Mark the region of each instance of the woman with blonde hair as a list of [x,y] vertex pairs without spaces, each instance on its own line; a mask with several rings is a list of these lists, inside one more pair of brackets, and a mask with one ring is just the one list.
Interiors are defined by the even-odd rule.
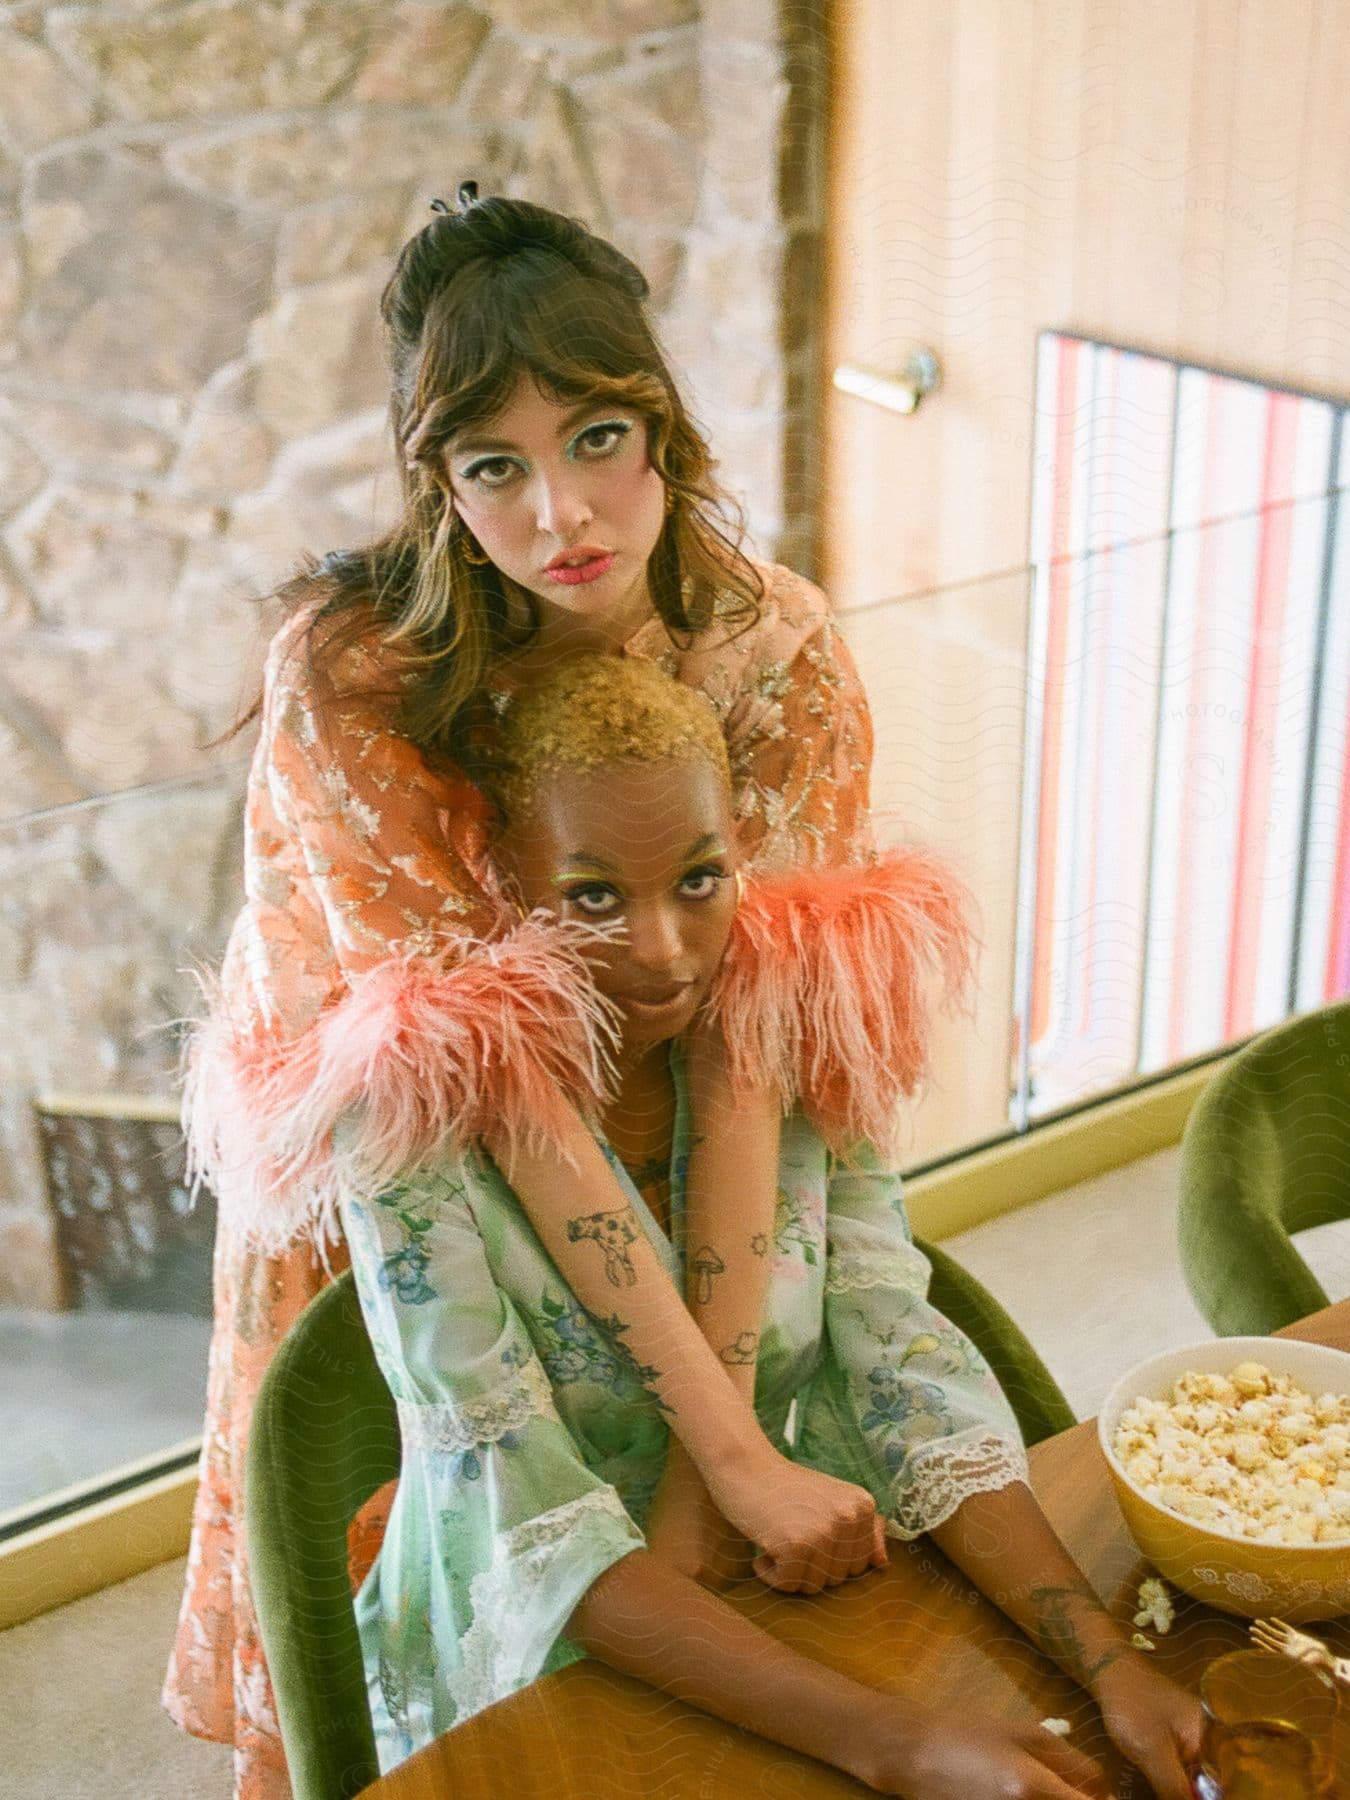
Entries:
[[[1003,1612],[1097,1700],[1111,1738],[1147,1773],[1160,1800],[1189,1800],[1185,1763],[1198,1751],[1199,1702],[1154,1671],[1092,1592],[1035,1503],[1014,1412],[974,1344],[927,1301],[929,1266],[912,1242],[893,1156],[903,1052],[877,1077],[874,1045],[859,1035],[869,986],[900,997],[890,1013],[922,1041],[926,1024],[912,989],[925,942],[941,942],[943,866],[916,849],[881,855],[866,882],[847,867],[747,873],[737,848],[728,755],[715,715],[701,695],[639,660],[592,654],[565,663],[507,706],[483,778],[497,805],[493,847],[503,898],[550,930],[574,933],[601,1002],[612,1077],[591,1125],[624,1193],[620,1207],[573,1215],[570,1232],[623,1278],[640,1244],[698,1304],[742,1283],[725,1250],[758,1208],[754,1192],[735,1195],[713,1242],[690,1234],[691,1044],[705,1015],[719,1017],[733,1046],[731,1086],[769,1076],[785,1104],[754,1330],[754,1417],[784,1466],[867,1491],[888,1538],[931,1536]],[[538,1677],[589,1654],[730,1722],[911,1800],[1065,1800],[1102,1793],[1100,1766],[1046,1732],[933,1706],[895,1670],[887,1692],[829,1670],[762,1631],[717,1596],[746,1569],[737,1532],[721,1525],[702,1538],[661,1487],[673,1434],[653,1373],[629,1356],[622,1335],[588,1317],[496,1159],[466,1139],[382,1188],[343,1176],[340,1205],[363,1311],[401,1422],[402,1468],[387,1536],[355,1604],[382,1772]],[[809,1593],[868,1573],[866,1546],[821,1572],[781,1566],[773,1584]],[[792,945],[824,926],[838,956],[799,960]],[[505,1063],[531,1054],[508,1034],[495,1047]]]
[[[585,1123],[605,1090],[600,1004],[572,941],[528,918],[503,925],[486,846],[490,807],[473,774],[478,746],[501,706],[562,660],[593,650],[650,661],[708,697],[728,744],[740,851],[761,867],[837,864],[877,882],[867,811],[872,734],[863,690],[821,590],[787,568],[746,557],[718,522],[728,504],[645,316],[646,280],[631,261],[576,220],[466,184],[403,249],[380,301],[392,378],[390,418],[403,499],[397,524],[367,548],[312,558],[277,593],[287,615],[269,646],[246,801],[245,894],[206,1013],[186,1047],[185,1121],[194,1167],[216,1194],[219,1217],[207,1410],[185,1590],[162,1699],[182,1729],[234,1746],[236,1800],[281,1800],[290,1790],[249,1588],[242,1506],[244,1455],[254,1398],[272,1352],[309,1300],[350,1261],[336,1206],[344,1174],[374,1189],[452,1141],[481,1142],[500,1162],[581,1303],[620,1324],[675,1425],[663,1480],[672,1511],[705,1535],[723,1517],[761,1550],[756,1572],[772,1584],[831,1579],[879,1550],[880,1521],[865,1489],[788,1463],[754,1424],[749,1342],[764,1277],[753,1245],[771,1221],[781,1098],[768,1076],[733,1090],[720,1029],[691,1046],[691,1099],[699,1119],[689,1173],[689,1218],[701,1241],[725,1240],[737,1297],[685,1307],[654,1255],[635,1243],[621,1285],[567,1219],[620,1206],[623,1192]],[[368,1568],[384,1529],[389,1496],[375,1497],[351,1532],[354,1578]],[[857,1026],[913,1077],[903,1021],[883,1016]],[[964,965],[966,938],[939,931],[938,956],[952,976]],[[754,1193],[758,1210],[728,1235],[726,1206]],[[495,1049],[507,1036],[529,1052],[505,1065]]]

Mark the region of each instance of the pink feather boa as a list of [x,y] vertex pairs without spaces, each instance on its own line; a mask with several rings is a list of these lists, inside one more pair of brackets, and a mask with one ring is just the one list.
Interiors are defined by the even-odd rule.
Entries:
[[462,1149],[496,1131],[514,1146],[563,1148],[573,1108],[592,1113],[607,1095],[618,1015],[593,985],[582,953],[597,929],[534,914],[497,941],[476,940],[441,960],[422,955],[393,958],[367,971],[302,1033],[283,1041],[260,1030],[239,1034],[209,980],[203,982],[212,1005],[187,1044],[183,1073],[183,1117],[192,1182],[206,1181],[217,1195],[222,1218],[269,1255],[307,1235],[323,1257],[325,1240],[340,1241],[337,1199],[348,1182],[374,1192],[448,1149]]
[[[187,1042],[183,1072],[183,1119],[192,1181],[213,1187],[223,1220],[269,1255],[306,1236],[326,1264],[325,1243],[341,1241],[337,1199],[348,1184],[376,1192],[449,1150],[463,1150],[496,1131],[511,1144],[563,1154],[575,1110],[593,1119],[611,1096],[619,1014],[593,984],[584,954],[605,929],[536,912],[498,939],[471,941],[440,958],[409,954],[375,965],[298,1035],[285,1040],[260,1028],[239,1031],[209,977],[202,978],[211,1005]],[[729,1043],[733,1086],[774,1084],[786,1111],[795,1103],[841,1154],[861,1139],[887,1151],[894,1145],[902,1102],[927,1074],[926,960],[940,967],[952,992],[970,976],[969,895],[949,867],[923,851],[882,852],[870,865],[803,869],[749,879],[708,1002]]]
[[727,1039],[733,1086],[774,1085],[786,1111],[796,1102],[828,1143],[845,1156],[860,1140],[893,1154],[899,1129],[901,1101],[928,1078],[928,1014],[924,994],[925,962],[934,965],[944,977],[944,1005],[960,995],[972,975],[972,896],[951,867],[927,851],[904,849],[881,852],[870,865],[799,869],[749,880],[708,1002]]

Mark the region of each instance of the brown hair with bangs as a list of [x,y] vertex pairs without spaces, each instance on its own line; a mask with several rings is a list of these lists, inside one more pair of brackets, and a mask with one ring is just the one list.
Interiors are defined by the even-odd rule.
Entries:
[[[265,598],[292,612],[319,602],[301,641],[319,678],[331,677],[344,650],[375,630],[377,663],[388,673],[392,703],[392,725],[430,755],[468,764],[472,729],[482,718],[484,680],[494,659],[533,640],[540,612],[532,595],[524,634],[510,626],[507,589],[497,567],[466,562],[446,466],[447,444],[461,432],[487,423],[508,403],[524,371],[546,399],[626,405],[646,418],[649,458],[674,498],[646,570],[653,602],[674,642],[722,621],[744,630],[758,618],[763,581],[742,550],[744,511],[711,476],[714,459],[683,403],[643,309],[650,285],[635,264],[579,221],[527,201],[498,195],[479,200],[472,181],[460,184],[457,212],[445,208],[404,245],[379,302],[392,381],[390,420],[402,490],[402,515],[392,529],[363,548],[301,558],[301,568]],[[261,698],[221,738],[233,736],[260,712]],[[719,528],[717,517],[734,522],[735,539]]]

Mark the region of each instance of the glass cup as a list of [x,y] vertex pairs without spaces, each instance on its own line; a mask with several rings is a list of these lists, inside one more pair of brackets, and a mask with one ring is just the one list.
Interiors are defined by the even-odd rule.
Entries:
[[1244,1649],[1216,1659],[1205,1671],[1199,1688],[1205,1719],[1201,1768],[1194,1785],[1200,1800],[1330,1800],[1335,1793],[1334,1732],[1338,1695],[1333,1683],[1313,1669],[1279,1653]]

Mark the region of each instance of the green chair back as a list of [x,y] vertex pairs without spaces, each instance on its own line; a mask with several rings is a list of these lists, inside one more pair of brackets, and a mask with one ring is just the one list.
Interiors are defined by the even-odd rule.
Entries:
[[1350,1216],[1350,1002],[1339,1002],[1271,1028],[1238,1050],[1209,1082],[1193,1106],[1182,1140],[1178,1233],[1182,1267],[1193,1299],[1218,1335],[1268,1335],[1331,1302],[1291,1240],[1291,1233]]
[[950,1255],[924,1240],[914,1242],[933,1267],[928,1297],[933,1305],[970,1338],[994,1372],[1011,1405],[1027,1447],[1078,1423],[1075,1415],[1063,1393],[1029,1340],[994,1296]]
[[[350,1269],[314,1297],[281,1343],[260,1386],[250,1430],[244,1500],[253,1594],[295,1800],[351,1800],[380,1775],[347,1563],[347,1527],[368,1498],[400,1472],[400,1438],[396,1410],[370,1344]],[[1006,1391],[1028,1445],[1076,1423],[1072,1410],[1034,1349],[999,1303],[946,1253],[920,1241],[933,1270],[930,1298],[978,1346]]]
[[254,1599],[295,1800],[349,1800],[380,1776],[348,1568],[347,1527],[368,1498],[400,1472],[400,1436],[395,1406],[371,1347],[350,1269],[314,1297],[283,1339],[261,1383],[250,1428],[245,1489],[245,1515]]

